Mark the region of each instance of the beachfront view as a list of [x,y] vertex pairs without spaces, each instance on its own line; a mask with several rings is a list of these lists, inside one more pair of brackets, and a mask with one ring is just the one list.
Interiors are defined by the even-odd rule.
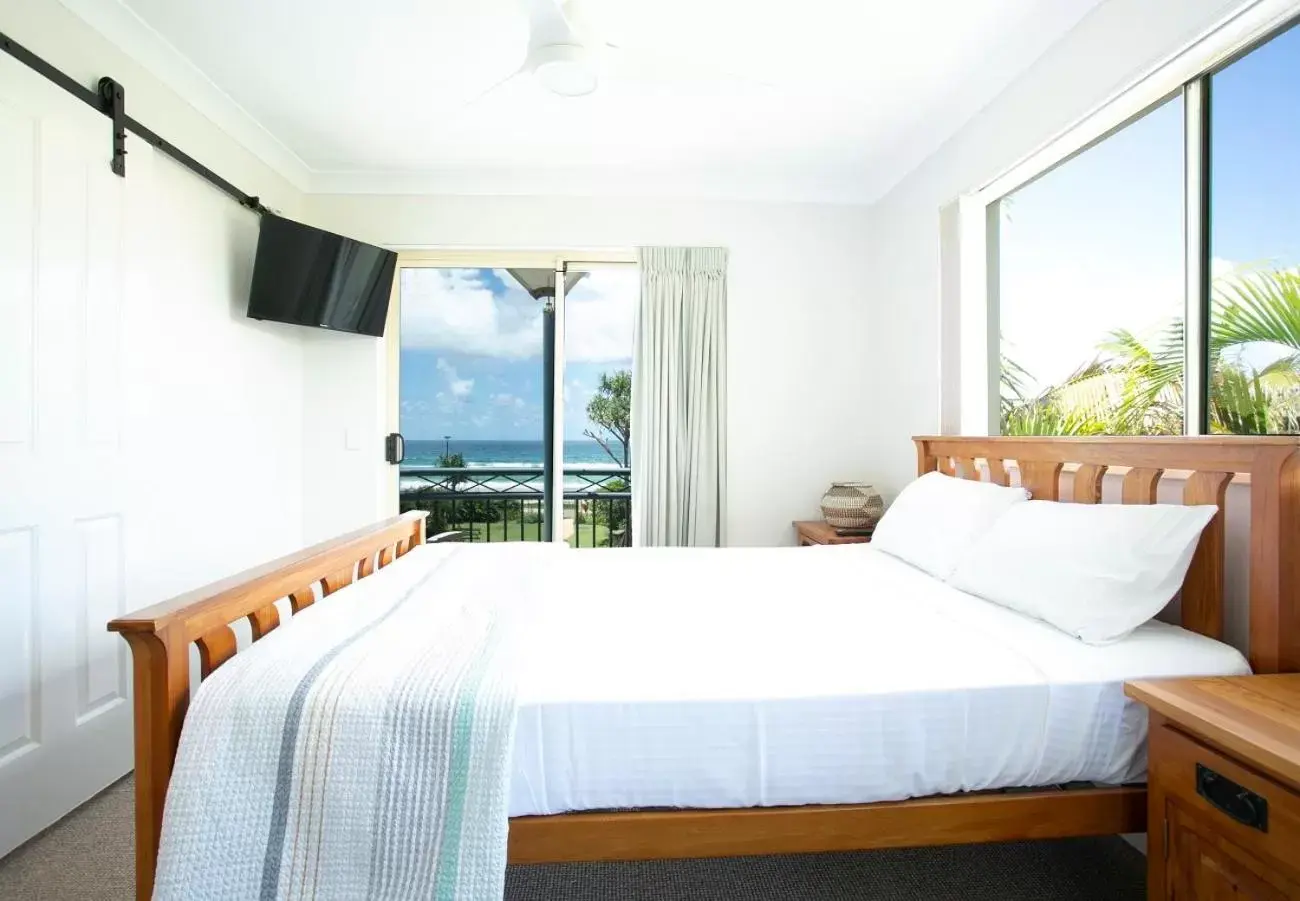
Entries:
[[[406,455],[401,467],[401,510],[427,509],[429,534],[456,531],[464,541],[547,541],[547,448],[555,431],[563,431],[563,456],[551,464],[562,471],[562,489],[550,501],[559,529],[556,537],[575,547],[613,547],[630,545],[630,421],[632,348],[638,281],[634,266],[610,266],[569,274],[565,281],[562,379],[548,379],[548,345],[553,339],[554,272],[543,268],[404,268],[401,272],[401,432],[406,438]],[[557,381],[562,385],[548,424],[547,387]]]

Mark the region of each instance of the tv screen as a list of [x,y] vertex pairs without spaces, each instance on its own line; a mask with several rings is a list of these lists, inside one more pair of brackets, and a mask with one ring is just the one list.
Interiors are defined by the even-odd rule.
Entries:
[[363,243],[270,214],[264,214],[261,223],[248,309],[248,317],[378,336],[383,334],[397,258],[394,252]]

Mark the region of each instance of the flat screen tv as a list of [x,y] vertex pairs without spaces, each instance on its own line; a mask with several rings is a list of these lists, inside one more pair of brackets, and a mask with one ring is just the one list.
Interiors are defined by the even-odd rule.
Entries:
[[397,253],[270,214],[264,214],[261,223],[248,309],[248,317],[376,336],[383,334],[395,270]]

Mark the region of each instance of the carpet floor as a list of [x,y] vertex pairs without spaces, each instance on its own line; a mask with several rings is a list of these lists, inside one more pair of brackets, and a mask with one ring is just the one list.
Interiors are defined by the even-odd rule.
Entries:
[[[512,867],[508,870],[505,901],[788,901],[1039,901],[1140,901],[1144,898],[1145,858],[1122,839],[1115,837],[872,852],[655,862],[576,864]],[[129,901],[133,895],[133,845],[131,779],[122,780],[7,857],[0,859],[0,899],[7,901]]]

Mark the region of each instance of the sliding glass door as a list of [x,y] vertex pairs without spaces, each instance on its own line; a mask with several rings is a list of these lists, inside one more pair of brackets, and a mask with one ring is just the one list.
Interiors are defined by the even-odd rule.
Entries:
[[405,457],[396,468],[399,510],[427,510],[431,535],[449,531],[466,542],[563,541],[575,547],[609,547],[630,543],[630,376],[636,281],[634,265],[569,265],[558,257],[481,257],[482,265],[441,265],[435,260],[403,258],[399,263],[396,374],[398,431],[404,436]]
[[569,277],[581,276],[567,292],[563,303],[564,359],[561,384],[564,449],[563,493],[565,538],[574,547],[625,547],[631,545],[631,389],[633,342],[639,282],[635,265],[569,267]]

